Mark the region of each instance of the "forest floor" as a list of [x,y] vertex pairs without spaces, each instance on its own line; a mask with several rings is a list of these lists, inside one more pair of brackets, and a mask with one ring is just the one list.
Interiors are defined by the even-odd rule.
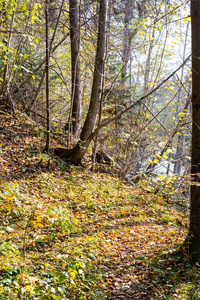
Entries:
[[[200,299],[200,265],[190,265],[187,254],[177,250],[186,238],[188,218],[187,214],[174,208],[160,192],[154,193],[146,187],[143,181],[134,186],[130,186],[113,176],[103,173],[91,172],[85,161],[86,168],[72,166],[55,157],[50,156],[42,152],[45,143],[43,130],[24,115],[20,113],[13,115],[0,106],[0,238],[0,299],[140,299]],[[59,134],[53,136],[51,146],[64,145],[65,137]]]

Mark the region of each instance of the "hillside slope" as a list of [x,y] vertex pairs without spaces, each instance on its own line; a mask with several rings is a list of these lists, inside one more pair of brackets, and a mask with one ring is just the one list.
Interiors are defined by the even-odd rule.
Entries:
[[[0,181],[0,237],[1,241],[0,250],[0,299],[7,299],[187,299],[192,295],[199,295],[198,277],[199,273],[197,266],[191,267],[187,262],[187,258],[180,254],[172,255],[183,242],[187,234],[187,218],[165,201],[159,193],[155,194],[147,192],[137,186],[128,186],[116,178],[105,174],[93,173],[86,168],[69,165],[60,160],[42,153],[44,142],[42,130],[24,115],[19,113],[14,116],[0,106]],[[52,141],[52,145],[64,144],[63,137],[57,136]]]

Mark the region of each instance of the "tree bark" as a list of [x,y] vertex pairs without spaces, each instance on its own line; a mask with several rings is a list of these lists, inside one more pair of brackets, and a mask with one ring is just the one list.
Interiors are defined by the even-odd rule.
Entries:
[[107,4],[107,0],[100,0],[99,18],[99,22],[97,43],[95,63],[92,89],[91,93],[89,109],[82,129],[79,141],[73,149],[69,149],[59,148],[55,150],[55,154],[58,155],[64,159],[71,162],[75,164],[79,164],[84,156],[86,152],[93,137],[92,134],[96,121],[99,110],[100,105],[101,85],[103,74],[104,58],[105,54],[106,38],[106,26]]
[[46,149],[47,153],[49,153],[50,147],[50,108],[49,89],[49,54],[50,56],[49,49],[49,0],[46,0],[45,14],[46,24],[46,106],[47,120],[46,127],[47,125],[46,136]]
[[199,61],[200,53],[200,1],[191,0],[191,14],[192,36],[192,157],[191,164],[192,162],[191,171],[191,187],[190,210],[190,219],[189,234],[188,238],[189,242],[189,251],[191,256],[194,261],[200,260],[200,175],[199,177],[200,171],[200,59]]
[[[128,67],[128,62],[130,58],[131,48],[132,41],[133,37],[134,34],[132,32],[130,27],[131,21],[133,17],[133,8],[132,1],[128,0],[126,0],[125,3],[125,7],[124,26],[124,33],[123,48],[122,65],[123,65],[121,74],[122,78],[122,82],[125,83],[127,79]],[[136,34],[136,30],[134,30],[135,35]]]
[[[12,30],[14,22],[15,15],[15,11],[13,11],[12,15],[11,20],[8,20],[5,1],[3,1],[3,25],[7,30],[7,32],[3,38],[3,42],[5,45],[7,49],[6,53],[5,54],[7,55],[6,62],[3,69],[2,83],[0,95],[1,97],[10,99],[9,98],[9,95],[6,96],[6,90],[8,94],[10,92],[8,92],[9,86],[9,73],[8,75],[9,67],[9,50],[11,40]],[[8,29],[9,24],[10,22],[10,29]]]
[[69,131],[71,130],[72,134],[76,134],[79,135],[81,123],[81,91],[80,86],[81,82],[80,77],[80,56],[79,52],[80,44],[80,38],[79,15],[79,11],[78,4],[77,0],[71,0],[69,1],[70,11],[70,29],[71,51],[71,77],[72,81],[71,100],[71,108],[68,127]]

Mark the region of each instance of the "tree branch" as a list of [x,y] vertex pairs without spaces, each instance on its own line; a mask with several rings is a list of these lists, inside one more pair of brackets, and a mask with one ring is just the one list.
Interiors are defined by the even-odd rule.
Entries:
[[123,110],[113,117],[102,122],[91,134],[89,138],[92,139],[98,134],[99,130],[114,121],[120,118],[121,116],[134,107],[138,104],[140,104],[142,100],[143,100],[152,94],[157,90],[165,83],[178,71],[184,66],[191,56],[191,53],[183,62],[179,67],[168,76],[160,83],[154,88],[146,94],[141,97],[136,101],[132,104]]

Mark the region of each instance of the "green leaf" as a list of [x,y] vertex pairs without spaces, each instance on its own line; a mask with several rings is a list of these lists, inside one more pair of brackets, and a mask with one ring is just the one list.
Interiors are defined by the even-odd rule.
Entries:
[[58,277],[59,282],[61,283],[65,280],[65,276],[62,274],[61,273]]

